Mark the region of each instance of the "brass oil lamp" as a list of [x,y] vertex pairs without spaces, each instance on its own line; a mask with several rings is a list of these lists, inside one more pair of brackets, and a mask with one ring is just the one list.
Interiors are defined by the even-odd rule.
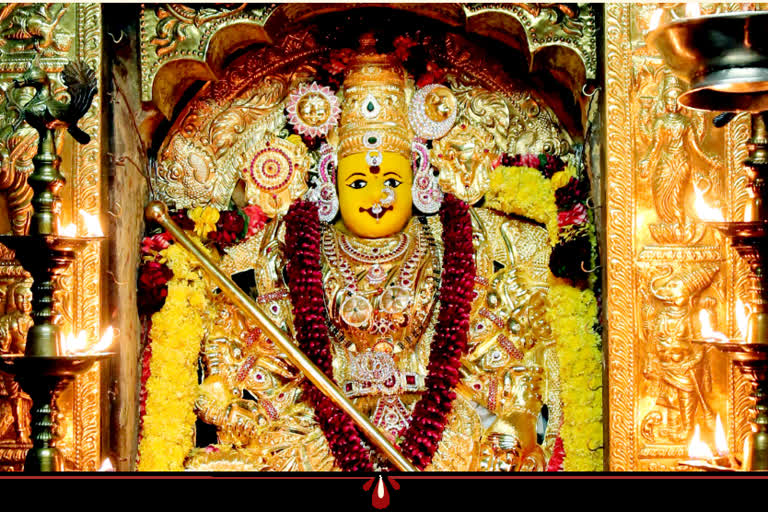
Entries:
[[[58,316],[54,307],[55,283],[76,258],[77,253],[91,243],[101,240],[103,236],[72,236],[59,233],[57,206],[59,192],[65,181],[59,170],[60,159],[55,149],[55,131],[65,127],[79,143],[87,143],[89,137],[77,127],[77,120],[88,111],[97,88],[94,72],[77,64],[67,65],[61,75],[71,97],[69,104],[54,100],[48,75],[35,63],[5,91],[7,101],[18,114],[17,121],[7,128],[15,131],[24,120],[39,133],[37,153],[33,159],[34,171],[27,180],[34,193],[32,203],[34,210],[28,235],[1,235],[0,243],[14,251],[19,262],[31,275],[34,281],[32,288],[33,325],[28,332],[24,354],[3,355],[0,359],[0,369],[15,375],[20,385],[32,398],[31,436],[33,444],[25,458],[24,473],[63,471],[63,459],[55,445],[55,403],[58,396],[74,379],[76,375],[87,371],[94,363],[112,355],[108,353],[67,354],[60,343]],[[13,92],[24,87],[33,87],[37,93],[24,105],[16,104]]]
[[682,18],[670,22],[647,34],[647,43],[657,49],[673,74],[690,83],[690,89],[678,98],[679,104],[690,109],[723,112],[714,119],[715,126],[723,126],[740,112],[751,113],[751,135],[747,145],[749,153],[744,164],[748,180],[749,199],[743,220],[730,222],[706,222],[730,239],[731,245],[750,268],[750,286],[746,301],[751,307],[745,339],[708,339],[695,341],[717,348],[730,355],[732,363],[750,382],[755,406],[751,423],[752,431],[745,446],[744,459],[740,468],[734,461],[726,467],[711,465],[705,469],[719,470],[766,471],[768,467],[768,280],[765,265],[768,254],[768,212],[766,184],[768,177],[768,131],[766,124],[768,105],[768,12],[740,12]]

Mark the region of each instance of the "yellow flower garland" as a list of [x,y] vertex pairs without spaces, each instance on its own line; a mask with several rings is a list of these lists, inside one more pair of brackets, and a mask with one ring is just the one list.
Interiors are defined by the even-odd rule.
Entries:
[[203,280],[192,257],[181,247],[175,244],[162,251],[174,275],[168,284],[168,294],[163,308],[153,315],[150,335],[152,346],[152,355],[150,363],[150,376],[146,383],[147,396],[143,421],[142,440],[139,447],[140,459],[138,471],[183,471],[183,462],[194,446],[194,427],[195,423],[194,402],[197,397],[197,371],[198,355],[204,334],[204,320],[208,307]]
[[[600,339],[593,329],[597,316],[597,302],[591,289],[583,291],[563,283],[553,276],[548,295],[549,306],[546,315],[556,341],[560,368],[561,388],[564,416],[560,432],[565,452],[564,469],[570,471],[599,471],[603,469],[602,381],[602,357],[599,348]],[[499,167],[492,173],[490,190],[486,195],[486,205],[508,214],[522,215],[546,225],[553,246],[557,243],[559,233],[555,190],[567,184],[577,173],[572,166],[553,175],[552,180],[546,178],[536,169],[524,167]],[[594,242],[594,230],[589,226],[590,240]]]
[[557,344],[557,350],[560,363],[561,397],[563,403],[564,419],[560,434],[565,452],[564,469],[568,471],[600,471],[603,467],[602,383],[602,357],[598,348],[600,340],[592,328],[597,314],[597,303],[592,290],[580,290],[553,280],[548,294],[549,304],[546,316]]
[[558,223],[558,213],[553,186],[538,170],[526,167],[512,167],[498,166],[490,176],[490,187],[485,197],[487,206],[509,214],[515,214],[527,217],[541,223],[545,224],[550,236],[550,241],[553,246],[557,243],[559,230]]

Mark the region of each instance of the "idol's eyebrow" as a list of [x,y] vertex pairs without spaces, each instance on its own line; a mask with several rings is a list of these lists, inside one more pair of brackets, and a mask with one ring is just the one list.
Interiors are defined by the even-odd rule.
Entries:
[[355,176],[362,176],[363,178],[368,177],[364,174],[359,172],[357,172],[349,175],[345,181],[347,181],[351,178]]
[[399,178],[402,176],[398,173],[394,171],[388,171],[383,174],[383,176],[393,175]]

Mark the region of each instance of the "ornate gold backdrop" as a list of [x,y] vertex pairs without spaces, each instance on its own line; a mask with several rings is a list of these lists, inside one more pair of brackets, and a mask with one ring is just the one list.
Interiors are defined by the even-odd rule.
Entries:
[[[746,157],[749,117],[741,116],[723,130],[712,127],[712,116],[679,109],[674,100],[686,88],[666,70],[659,56],[643,42],[658,8],[684,15],[685,4],[608,4],[605,13],[606,161],[605,199],[606,203],[605,258],[606,265],[605,318],[608,354],[609,470],[678,470],[677,461],[687,458],[687,446],[698,425],[704,439],[712,443],[717,415],[723,419],[730,453],[739,455],[748,429],[745,412],[749,406],[745,384],[722,355],[698,348],[689,340],[700,337],[707,317],[714,329],[732,337],[739,335],[737,298],[744,288],[747,270],[722,238],[701,224],[702,213],[697,213],[695,200],[720,209],[726,219],[741,219],[746,195],[742,162]],[[702,4],[703,14],[756,8],[754,4]]]

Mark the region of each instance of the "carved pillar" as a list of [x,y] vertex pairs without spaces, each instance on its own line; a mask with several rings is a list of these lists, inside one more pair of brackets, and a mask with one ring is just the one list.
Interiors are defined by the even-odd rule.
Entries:
[[[735,320],[736,299],[745,285],[746,269],[720,236],[705,226],[696,210],[696,202],[719,208],[727,220],[741,217],[746,196],[742,169],[749,118],[743,115],[723,130],[712,127],[712,114],[701,114],[679,108],[675,100],[685,87],[666,70],[662,61],[644,42],[654,11],[662,6],[683,15],[685,4],[608,4],[605,11],[606,149],[606,274],[605,319],[608,330],[608,358],[610,425],[609,469],[614,470],[679,470],[677,462],[687,458],[687,447],[698,426],[703,439],[714,446],[715,417],[719,414],[726,429],[731,453],[740,453],[746,430],[745,418],[733,411],[744,411],[745,383],[730,368],[724,356],[694,344],[709,320],[715,329],[732,338],[739,335]],[[721,4],[703,5],[705,14],[728,8]]]

